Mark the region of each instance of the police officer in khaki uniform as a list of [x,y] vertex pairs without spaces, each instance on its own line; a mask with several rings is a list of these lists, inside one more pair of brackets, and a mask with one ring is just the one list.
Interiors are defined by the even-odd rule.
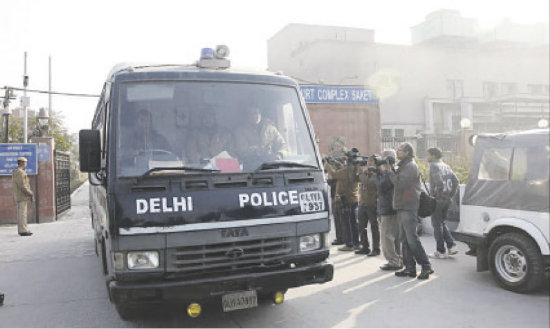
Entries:
[[25,170],[27,159],[21,156],[17,161],[18,165],[17,169],[13,170],[12,174],[13,190],[15,200],[17,208],[18,232],[20,236],[29,236],[33,234],[27,229],[27,205],[28,201],[32,201],[34,195],[31,190]]
[[266,161],[283,159],[287,152],[287,145],[284,139],[273,123],[268,119],[263,119],[259,108],[253,106],[246,110],[246,122],[238,128],[234,135],[235,144],[234,146],[237,155],[246,166],[248,162],[252,163],[257,162],[259,164]]

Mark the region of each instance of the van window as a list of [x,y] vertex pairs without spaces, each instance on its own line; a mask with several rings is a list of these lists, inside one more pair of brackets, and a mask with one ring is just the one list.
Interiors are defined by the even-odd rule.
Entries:
[[536,145],[528,147],[519,147],[514,149],[514,157],[512,167],[512,180],[517,181],[531,181],[548,180],[549,174],[550,149],[548,145]]
[[484,151],[480,165],[480,168],[478,174],[478,180],[509,180],[510,162],[512,154],[512,148],[489,148]]

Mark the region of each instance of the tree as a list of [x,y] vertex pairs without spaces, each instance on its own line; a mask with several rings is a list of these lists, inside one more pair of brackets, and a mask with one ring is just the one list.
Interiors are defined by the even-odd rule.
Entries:
[[[56,149],[62,151],[70,151],[73,142],[72,139],[64,125],[62,116],[55,112],[53,112],[50,120],[49,129],[47,135],[54,138]],[[23,132],[23,118],[11,116],[9,122],[9,128],[8,141],[11,143],[24,143]],[[33,118],[28,118],[27,123],[29,139],[33,137],[39,137],[40,133],[38,119],[37,117]]]

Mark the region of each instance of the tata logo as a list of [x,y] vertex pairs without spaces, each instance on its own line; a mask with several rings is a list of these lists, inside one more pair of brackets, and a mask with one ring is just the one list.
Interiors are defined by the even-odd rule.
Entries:
[[241,248],[236,247],[236,248],[231,249],[228,251],[227,251],[225,255],[229,258],[233,259],[237,259],[244,255],[244,250]]
[[249,231],[245,228],[230,228],[226,229],[222,229],[221,232],[221,237],[224,238],[229,238],[242,237],[249,236]]

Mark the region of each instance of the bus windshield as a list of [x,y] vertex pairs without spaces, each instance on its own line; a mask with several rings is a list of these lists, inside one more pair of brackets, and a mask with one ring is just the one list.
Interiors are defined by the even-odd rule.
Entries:
[[296,89],[284,86],[257,84],[213,82],[152,81],[123,83],[120,88],[117,126],[117,173],[119,177],[139,176],[149,172],[161,173],[173,169],[183,170],[187,173],[205,172],[191,169],[211,169],[211,173],[250,172],[263,168],[282,170],[290,168],[318,167],[312,140],[299,100]]

